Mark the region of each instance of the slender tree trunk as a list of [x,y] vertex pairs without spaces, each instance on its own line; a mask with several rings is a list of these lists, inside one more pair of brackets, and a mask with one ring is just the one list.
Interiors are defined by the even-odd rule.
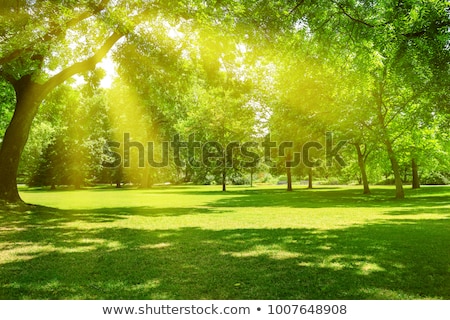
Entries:
[[253,187],[253,174],[254,168],[251,168],[250,175],[250,187]]
[[292,184],[292,176],[291,169],[290,167],[286,167],[287,181],[287,191],[293,191]]
[[191,171],[189,165],[187,164],[184,171],[181,171],[184,173],[183,182],[191,182]]
[[225,192],[226,190],[226,171],[225,167],[222,171],[222,191]]
[[366,169],[366,165],[363,153],[362,154],[361,145],[358,143],[354,143],[357,152],[358,158],[358,164],[360,169],[363,186],[364,190],[363,189],[363,194],[370,194],[370,192],[367,174]]
[[312,189],[313,187],[313,168],[309,168],[308,171],[308,189]]
[[19,81],[15,87],[16,93],[16,108],[12,119],[5,133],[2,145],[0,151],[0,199],[9,202],[22,202],[17,187],[17,176],[20,159],[28,138],[32,123],[42,99],[39,94],[41,89],[39,85],[31,81],[30,77],[25,77]]
[[[383,101],[384,84],[382,81],[380,84],[379,92],[375,94],[377,101],[377,113],[378,121],[381,131],[382,136],[382,140],[385,144],[388,156],[390,160],[392,169],[394,174],[396,190],[396,199],[404,199],[403,181],[402,183],[400,168],[390,139],[385,117],[386,117],[386,112],[383,111],[384,106]],[[385,68],[383,76],[386,77],[387,69]]]
[[412,158],[412,187],[413,189],[417,189],[420,188],[420,181],[418,171],[418,166],[414,158]]
[[291,167],[287,165],[292,159],[292,155],[290,150],[289,150],[286,155],[286,167],[287,185],[287,190],[288,192],[293,191],[292,184],[292,174]]
[[120,165],[116,170],[114,174],[114,178],[116,186],[116,188],[121,188],[122,186],[123,172],[122,168],[122,164],[120,164]]
[[388,156],[390,160],[392,168],[394,174],[396,190],[396,198],[399,199],[404,199],[404,194],[403,183],[401,177],[400,168],[394,152],[392,146],[392,145],[389,139],[385,139],[385,144],[387,148]]

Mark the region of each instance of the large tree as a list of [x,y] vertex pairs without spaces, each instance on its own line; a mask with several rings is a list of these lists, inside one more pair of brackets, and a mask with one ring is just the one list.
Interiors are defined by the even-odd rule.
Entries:
[[[32,122],[36,115],[40,104],[53,89],[74,75],[95,68],[95,66],[124,34],[117,28],[107,28],[108,23],[93,23],[91,19],[106,20],[105,12],[108,1],[65,4],[56,4],[45,1],[33,2],[10,1],[1,10],[2,19],[1,27],[3,40],[1,47],[2,55],[0,59],[0,77],[11,84],[15,92],[15,105],[14,114],[4,136],[0,152],[0,199],[10,202],[16,202],[21,201],[17,188],[17,183],[16,179],[20,158],[27,141]],[[77,47],[77,37],[82,37],[83,32],[86,37],[83,42],[89,42],[93,45],[89,50],[85,49],[78,57],[70,50],[71,46]],[[96,34],[89,40],[87,36]]]
[[[436,88],[448,86],[449,65],[450,15],[447,1],[430,0],[419,3],[415,1],[392,2],[388,1],[332,1],[330,7],[325,10],[321,2],[316,2],[314,13],[300,5],[297,14],[302,24],[308,26],[312,37],[329,46],[329,51],[338,55],[349,51],[353,52],[354,57],[347,62],[354,71],[362,75],[364,89],[363,95],[367,97],[365,109],[365,124],[383,144],[390,161],[395,180],[397,198],[404,197],[398,154],[397,137],[407,130],[412,130],[418,109],[423,108],[430,109],[430,104],[441,90]],[[355,88],[361,84],[355,83]],[[444,95],[448,99],[448,93]]]

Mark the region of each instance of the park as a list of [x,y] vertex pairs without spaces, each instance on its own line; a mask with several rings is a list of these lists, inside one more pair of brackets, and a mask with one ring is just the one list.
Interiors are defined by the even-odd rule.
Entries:
[[358,187],[322,187],[312,190],[302,188],[289,193],[280,187],[250,187],[233,186],[226,194],[212,186],[164,186],[149,190],[104,188],[75,191],[56,191],[28,190],[21,193],[25,200],[40,206],[0,211],[1,242],[0,299],[188,299],[427,299],[450,299],[449,269],[450,216],[449,187],[425,187],[418,190],[407,189],[408,200],[400,202],[392,197],[392,188],[378,187],[371,196],[362,195]]
[[52,1],[7,0],[0,2],[0,300],[319,300],[450,300],[450,31],[450,12],[447,0],[402,1],[374,0],[205,1],[201,0],[135,1],[116,0]]

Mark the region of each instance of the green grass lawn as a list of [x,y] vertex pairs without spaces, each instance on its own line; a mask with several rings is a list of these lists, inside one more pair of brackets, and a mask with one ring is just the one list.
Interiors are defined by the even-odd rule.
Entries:
[[406,189],[407,200],[402,201],[393,199],[394,190],[390,187],[373,187],[373,195],[363,196],[359,187],[321,187],[314,190],[298,189],[290,193],[284,191],[283,187],[230,187],[227,193],[219,192],[219,186],[182,186],[137,190],[96,189],[77,191],[59,191],[21,190],[24,201],[39,205],[34,207],[0,207],[0,299],[450,299],[450,187],[423,187],[419,190]]

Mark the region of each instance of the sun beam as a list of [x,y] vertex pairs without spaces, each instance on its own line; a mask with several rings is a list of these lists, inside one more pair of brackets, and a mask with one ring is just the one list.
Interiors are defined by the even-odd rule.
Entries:
[[100,87],[107,89],[111,88],[112,83],[117,76],[116,67],[115,63],[112,58],[110,53],[97,65],[106,72],[105,77],[101,80]]

